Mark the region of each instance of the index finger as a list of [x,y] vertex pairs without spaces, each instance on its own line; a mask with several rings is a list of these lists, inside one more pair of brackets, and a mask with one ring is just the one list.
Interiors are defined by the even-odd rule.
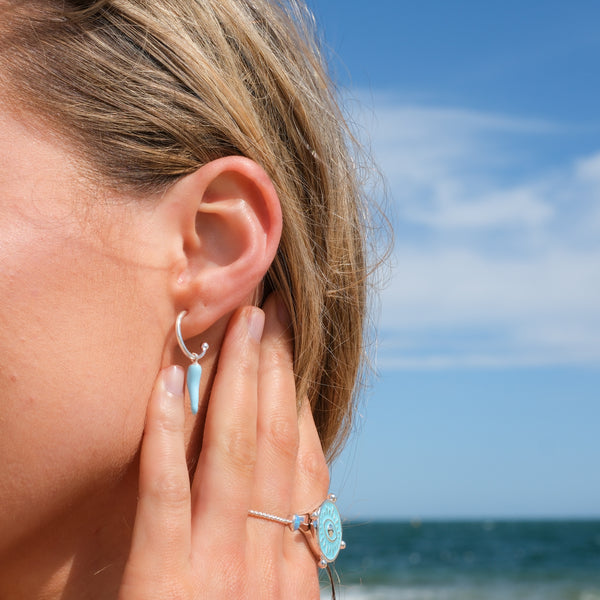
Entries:
[[139,496],[132,541],[129,563],[149,569],[155,568],[163,563],[188,559],[190,547],[190,491],[189,476],[185,459],[183,389],[184,374],[182,367],[172,366],[161,371],[154,387],[148,406],[140,457]]

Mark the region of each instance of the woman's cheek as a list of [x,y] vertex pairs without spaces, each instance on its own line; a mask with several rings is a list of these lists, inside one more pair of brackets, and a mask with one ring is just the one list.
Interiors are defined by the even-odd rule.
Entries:
[[142,433],[146,404],[161,358],[160,327],[138,289],[138,278],[135,266],[106,256],[101,248],[57,228],[51,236],[49,230],[35,240],[20,236],[21,246],[13,243],[9,252],[4,254],[3,267],[11,274],[0,282],[0,296],[7,299],[0,309],[0,352],[3,358],[0,368],[0,475],[0,504],[3,508],[0,521],[3,538],[0,547],[19,535],[57,517],[59,510],[71,510],[77,502],[118,480],[134,459]]

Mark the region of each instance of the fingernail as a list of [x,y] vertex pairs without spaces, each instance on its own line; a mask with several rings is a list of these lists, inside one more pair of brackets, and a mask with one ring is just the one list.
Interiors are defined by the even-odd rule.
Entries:
[[184,370],[181,366],[173,365],[164,370],[163,381],[164,389],[169,393],[175,396],[183,396],[184,374]]
[[257,342],[261,341],[265,320],[265,316],[263,311],[258,309],[252,309],[248,317],[248,331],[251,338]]

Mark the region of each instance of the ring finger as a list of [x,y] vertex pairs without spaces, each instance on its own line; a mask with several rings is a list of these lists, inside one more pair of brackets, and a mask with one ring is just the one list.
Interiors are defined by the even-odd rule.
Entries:
[[[253,509],[287,518],[291,510],[292,492],[298,445],[298,423],[289,318],[279,297],[271,296],[265,304],[266,322],[261,348],[258,387],[257,454],[253,499]],[[250,519],[249,527],[254,530],[259,527],[263,537],[268,534],[272,551],[281,552],[284,529],[281,524]]]

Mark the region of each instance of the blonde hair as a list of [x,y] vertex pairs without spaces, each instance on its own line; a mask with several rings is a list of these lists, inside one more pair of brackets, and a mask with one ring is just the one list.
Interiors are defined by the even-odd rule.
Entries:
[[142,194],[158,192],[205,163],[227,155],[244,155],[261,164],[278,190],[283,212],[283,233],[277,256],[265,279],[265,293],[277,289],[292,315],[298,398],[308,396],[323,446],[330,458],[336,454],[349,431],[363,359],[366,306],[365,209],[353,156],[351,137],[340,111],[313,32],[311,16],[299,1],[283,3],[260,0],[8,0],[8,18],[1,14],[0,69],[6,76],[12,102],[42,117],[72,142],[105,185]]

